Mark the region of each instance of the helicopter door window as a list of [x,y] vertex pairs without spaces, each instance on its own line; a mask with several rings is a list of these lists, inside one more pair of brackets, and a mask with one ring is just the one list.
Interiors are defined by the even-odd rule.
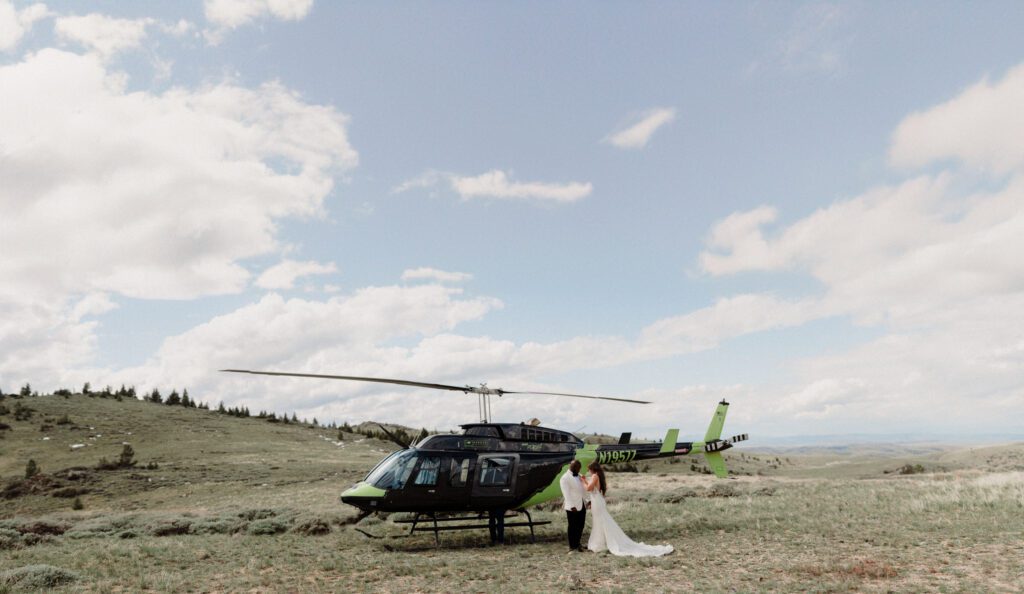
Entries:
[[505,486],[510,485],[512,458],[507,457],[490,457],[482,460],[482,465],[480,479],[480,486],[488,487],[499,486]]
[[440,458],[434,457],[422,458],[422,460],[414,484],[425,486],[432,486],[436,485],[440,466]]
[[465,458],[461,459],[451,459],[450,484],[454,487],[462,487],[466,485],[469,478],[470,462],[470,458]]

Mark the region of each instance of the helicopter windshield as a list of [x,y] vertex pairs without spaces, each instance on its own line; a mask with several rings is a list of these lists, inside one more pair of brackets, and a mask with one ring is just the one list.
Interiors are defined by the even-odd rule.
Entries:
[[375,487],[386,490],[401,489],[410,475],[416,460],[415,450],[402,450],[393,454],[381,462],[364,480]]

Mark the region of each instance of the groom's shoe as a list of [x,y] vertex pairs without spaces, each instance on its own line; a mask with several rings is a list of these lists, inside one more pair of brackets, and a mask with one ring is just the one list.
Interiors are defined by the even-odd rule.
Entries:
[[582,546],[581,546],[576,549],[577,551],[582,553],[588,551]]

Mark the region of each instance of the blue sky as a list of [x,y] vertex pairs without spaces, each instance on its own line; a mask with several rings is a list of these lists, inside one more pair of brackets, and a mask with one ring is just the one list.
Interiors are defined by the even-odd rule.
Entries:
[[666,424],[699,432],[717,399],[734,401],[732,427],[768,435],[887,433],[962,435],[1016,431],[1024,420],[1024,271],[1014,257],[1024,245],[1024,124],[1016,108],[1024,99],[1024,9],[1017,3],[728,3],[330,3],[307,0],[215,0],[187,3],[12,3],[0,0],[0,191],[0,273],[0,389],[129,383],[148,389],[186,386],[199,398],[349,422],[375,418],[443,428],[474,418],[472,399],[399,389],[218,375],[222,367],[356,374],[653,399],[650,407],[505,398],[494,406],[498,417],[615,432],[660,433]]

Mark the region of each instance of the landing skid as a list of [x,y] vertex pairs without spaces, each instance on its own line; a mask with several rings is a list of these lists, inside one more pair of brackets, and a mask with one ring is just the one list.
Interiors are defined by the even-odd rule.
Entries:
[[[435,546],[440,546],[440,533],[446,531],[485,529],[490,528],[488,523],[442,525],[438,523],[453,522],[479,522],[485,519],[485,513],[475,515],[438,517],[436,513],[430,512],[417,512],[414,518],[410,520],[395,520],[396,524],[412,524],[408,536],[412,536],[416,532],[433,532],[435,537]],[[535,526],[551,524],[551,520],[534,521],[528,510],[518,510],[504,517],[513,518],[522,512],[528,520],[524,522],[508,522],[504,524],[505,528],[522,527],[530,527],[531,543],[536,543]],[[422,523],[431,523],[427,526],[419,525]]]

